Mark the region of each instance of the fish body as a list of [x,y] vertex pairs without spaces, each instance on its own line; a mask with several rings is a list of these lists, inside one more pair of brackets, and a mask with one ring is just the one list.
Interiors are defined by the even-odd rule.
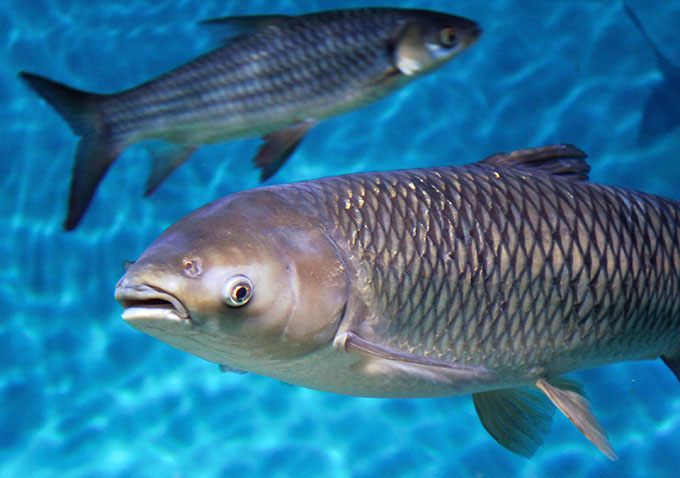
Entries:
[[587,182],[589,168],[582,152],[573,146],[559,145],[495,155],[477,163],[462,166],[354,174],[250,190],[227,196],[188,215],[164,232],[127,271],[116,287],[116,297],[125,308],[123,318],[132,326],[175,347],[216,363],[313,388],[351,395],[383,397],[427,397],[471,393],[482,422],[495,439],[513,451],[529,457],[541,443],[555,403],[610,459],[615,456],[579,385],[562,377],[563,373],[624,361],[662,357],[680,378],[680,203],[666,198]]
[[385,8],[364,8],[321,12],[298,16],[233,17],[214,20],[208,23],[240,28],[248,31],[231,39],[223,46],[167,73],[133,88],[109,96],[81,92],[29,73],[21,73],[22,78],[68,120],[75,133],[82,136],[76,156],[66,228],[73,229],[84,213],[100,181],[110,165],[127,146],[146,139],[164,139],[175,146],[156,158],[147,185],[147,193],[151,192],[201,145],[247,137],[264,135],[265,143],[255,159],[264,180],[274,174],[310,129],[320,121],[376,101],[420,75],[430,71],[464,50],[478,38],[480,30],[476,23],[460,17],[432,11]]

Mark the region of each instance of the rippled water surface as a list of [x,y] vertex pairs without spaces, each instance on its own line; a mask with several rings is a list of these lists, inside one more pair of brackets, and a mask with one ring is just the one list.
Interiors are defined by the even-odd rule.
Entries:
[[[5,0],[0,3],[0,250],[4,265],[0,293],[0,476],[173,476],[177,477],[304,476],[353,477],[386,476],[455,477],[676,477],[680,448],[680,386],[660,361],[617,365],[571,375],[583,382],[620,458],[610,463],[562,416],[556,415],[544,447],[529,461],[498,446],[482,429],[469,397],[423,400],[391,400],[344,397],[286,385],[264,377],[220,373],[217,367],[138,333],[123,322],[112,292],[125,259],[133,259],[166,227],[195,208],[226,194],[257,185],[258,174],[249,164],[259,141],[253,139],[205,147],[149,198],[141,197],[150,160],[143,145],[128,148],[106,176],[81,226],[72,234],[61,231],[76,140],[64,121],[16,77],[19,70],[33,71],[86,90],[111,92],[132,86],[214,47],[215,39],[195,24],[202,19],[233,14],[297,13],[366,3],[311,0],[278,2],[261,0],[243,2],[170,0]],[[272,182],[287,182],[355,171],[469,163],[496,152],[556,142],[571,142],[588,151],[595,181],[639,189],[680,199],[680,128],[642,148],[636,142],[643,109],[652,89],[662,80],[652,52],[617,1],[419,1],[392,5],[444,10],[478,20],[485,32],[472,50],[378,104],[328,121],[315,128]],[[663,53],[680,66],[680,2],[630,1]]]

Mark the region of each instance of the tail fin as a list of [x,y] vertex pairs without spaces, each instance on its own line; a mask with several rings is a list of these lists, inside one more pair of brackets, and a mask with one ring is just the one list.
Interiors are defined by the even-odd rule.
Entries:
[[40,76],[25,72],[18,75],[37,93],[42,97],[68,122],[74,133],[82,137],[78,145],[71,183],[68,214],[64,226],[67,231],[75,228],[86,211],[99,183],[110,166],[120,153],[122,149],[109,137],[100,106],[103,96],[74,89]]

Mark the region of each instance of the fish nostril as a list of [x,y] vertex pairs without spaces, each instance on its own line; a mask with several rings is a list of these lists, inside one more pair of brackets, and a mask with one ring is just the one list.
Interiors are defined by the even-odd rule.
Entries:
[[116,286],[116,294],[121,293],[125,290],[131,289],[135,289],[135,282],[130,278],[126,275],[122,276]]
[[124,272],[127,272],[131,265],[132,265],[136,262],[134,261],[125,260],[123,263],[123,268]]

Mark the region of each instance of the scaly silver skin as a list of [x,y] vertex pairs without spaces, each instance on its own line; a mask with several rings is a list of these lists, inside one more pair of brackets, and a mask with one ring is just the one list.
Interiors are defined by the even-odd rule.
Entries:
[[162,138],[178,143],[198,145],[267,133],[296,122],[308,119],[321,120],[365,105],[383,97],[413,77],[401,74],[385,75],[395,67],[394,44],[403,26],[412,21],[422,22],[426,25],[461,25],[472,29],[473,23],[457,17],[425,11],[381,8],[368,8],[322,12],[283,19],[231,40],[228,44],[155,79],[127,91],[105,98],[102,110],[115,138],[122,143],[130,144],[145,138]]
[[178,68],[126,91],[104,95],[80,91],[33,73],[20,72],[19,76],[61,114],[80,138],[76,152],[65,229],[74,229],[82,218],[107,170],[126,147],[145,139],[161,139],[171,143],[166,150],[156,154],[146,186],[146,194],[150,194],[203,144],[261,135],[264,141],[254,159],[264,181],[275,174],[311,128],[322,120],[374,102],[415,78],[436,68],[462,52],[476,41],[482,31],[475,22],[451,14],[422,10],[383,8],[362,8],[322,12],[292,17],[279,15],[222,18],[209,21],[231,28],[243,28],[247,32],[232,39],[225,45]]
[[365,340],[415,355],[488,368],[497,372],[501,382],[514,386],[533,383],[536,378],[622,361],[657,357],[678,352],[680,338],[680,202],[638,192],[557,177],[530,169],[501,167],[483,162],[464,166],[348,175],[277,187],[274,191],[293,204],[305,203],[318,212],[326,232],[339,249],[351,276],[353,295],[352,316],[346,316],[338,331],[353,330]]

